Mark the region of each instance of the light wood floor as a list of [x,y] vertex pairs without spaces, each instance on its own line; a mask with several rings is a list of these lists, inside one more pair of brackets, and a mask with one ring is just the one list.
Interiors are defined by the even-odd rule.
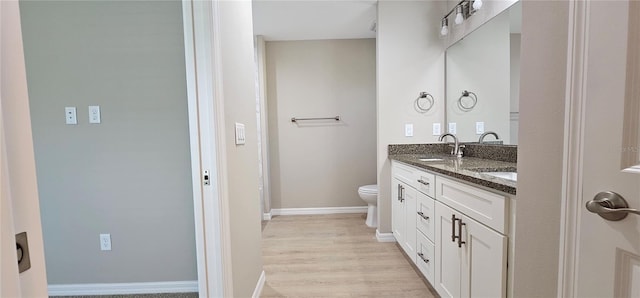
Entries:
[[434,297],[423,280],[413,268],[395,243],[379,243],[375,238],[375,229],[365,226],[363,214],[338,214],[334,215],[284,216],[275,217],[263,228],[263,255],[266,284],[260,297]]

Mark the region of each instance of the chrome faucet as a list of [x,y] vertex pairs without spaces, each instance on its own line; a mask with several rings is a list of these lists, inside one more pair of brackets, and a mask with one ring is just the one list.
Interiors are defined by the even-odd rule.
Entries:
[[481,144],[483,143],[485,137],[490,134],[494,136],[496,140],[499,140],[499,136],[495,132],[491,131],[488,131],[484,133],[479,137],[479,139],[478,143]]
[[451,136],[454,140],[454,148],[451,153],[451,154],[456,156],[458,157],[462,157],[462,152],[461,147],[465,146],[463,145],[459,145],[459,142],[457,137],[453,134],[449,133],[444,133],[446,134],[442,134],[439,138],[439,141],[442,141],[446,138],[444,137]]

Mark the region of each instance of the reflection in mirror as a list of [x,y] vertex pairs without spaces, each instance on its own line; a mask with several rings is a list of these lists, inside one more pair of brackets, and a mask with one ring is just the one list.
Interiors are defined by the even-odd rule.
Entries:
[[[447,49],[446,54],[446,118],[449,129],[455,122],[456,135],[461,142],[477,142],[484,132],[495,132],[503,144],[517,144],[519,88],[520,74],[520,40],[521,4],[518,2],[511,7],[486,23]],[[494,135],[488,135],[483,139],[489,143],[495,141]]]

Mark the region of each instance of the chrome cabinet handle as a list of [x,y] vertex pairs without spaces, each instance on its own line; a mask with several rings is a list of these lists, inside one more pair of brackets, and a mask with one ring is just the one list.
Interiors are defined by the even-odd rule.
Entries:
[[397,200],[400,201],[401,199],[401,186],[399,183],[397,186]]
[[416,181],[426,186],[429,186],[430,183],[422,179],[419,179]]
[[418,253],[417,255],[424,261],[422,262],[428,263],[429,261],[429,260],[425,258],[423,253]]
[[403,202],[405,200],[404,197],[404,186],[400,185],[400,202]]
[[458,220],[458,233],[459,235],[457,236],[458,242],[458,247],[460,248],[463,246],[461,245],[467,243],[464,241],[462,241],[462,226],[466,225],[467,224],[463,223],[461,218],[459,219]]
[[591,200],[586,203],[586,209],[591,212],[597,214],[606,220],[615,221],[621,220],[627,217],[629,213],[640,215],[640,210],[628,208],[629,206],[626,200],[620,195],[611,191],[599,192],[592,200]]
[[427,220],[429,219],[429,216],[426,216],[423,212],[419,211],[416,213],[424,219]]
[[455,234],[455,223],[458,219],[455,216],[455,214],[452,214],[452,220],[451,218],[452,226],[452,235],[451,233],[452,242],[456,242],[455,241],[457,237]]

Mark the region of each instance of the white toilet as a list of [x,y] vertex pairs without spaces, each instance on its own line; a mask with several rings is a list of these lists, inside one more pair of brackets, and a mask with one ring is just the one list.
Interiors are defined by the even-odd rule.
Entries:
[[377,207],[378,189],[378,185],[367,185],[359,187],[358,192],[359,196],[368,204],[368,209],[366,221],[366,225],[370,227],[377,227]]

